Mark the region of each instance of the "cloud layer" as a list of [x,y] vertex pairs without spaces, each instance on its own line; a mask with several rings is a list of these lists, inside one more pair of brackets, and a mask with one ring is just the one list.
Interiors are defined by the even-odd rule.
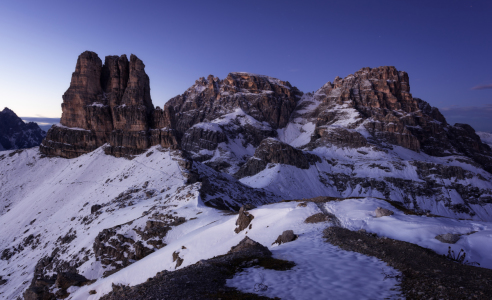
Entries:
[[488,89],[492,89],[492,84],[487,84],[489,85],[481,85],[473,87],[472,90],[479,90]]

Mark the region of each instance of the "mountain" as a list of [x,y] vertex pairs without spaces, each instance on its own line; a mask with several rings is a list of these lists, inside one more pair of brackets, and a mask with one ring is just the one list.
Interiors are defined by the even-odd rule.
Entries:
[[11,110],[5,107],[4,110],[0,112],[0,151],[7,150],[29,148],[39,146],[46,135],[46,132],[41,129],[36,123],[32,122],[26,123],[21,119]]
[[[203,291],[206,295],[232,292],[232,288],[271,297],[301,297],[297,284],[312,292],[312,296],[356,298],[364,293],[369,298],[395,296],[396,276],[408,276],[407,268],[390,267],[365,255],[348,252],[323,241],[322,230],[328,226],[345,228],[378,239],[379,243],[395,240],[409,242],[446,256],[448,249],[466,251],[468,260],[492,269],[492,257],[488,248],[492,227],[492,151],[484,135],[465,124],[449,125],[438,109],[411,94],[408,74],[393,67],[364,68],[342,79],[338,77],[313,93],[303,93],[288,82],[258,74],[235,72],[222,79],[212,75],[200,78],[182,94],[171,99],[162,107],[154,107],[150,95],[150,86],[143,62],[134,55],[107,56],[103,62],[94,52],[86,51],[79,56],[70,86],[63,96],[61,122],[50,128],[40,147],[21,151],[7,151],[0,155],[0,222],[5,230],[0,231],[0,296],[10,299],[23,295],[25,299],[64,298],[70,294],[71,299],[118,299],[126,295],[140,295],[182,298],[198,279],[216,290]],[[291,270],[272,270],[248,267],[266,262],[260,257],[252,257],[238,264],[233,249],[255,244],[244,240],[246,236],[269,248],[274,258],[294,261],[299,266]],[[481,275],[469,268],[461,278],[478,281]],[[294,230],[294,240],[283,245],[282,236],[285,230]],[[471,293],[486,285],[477,282],[463,285]],[[423,284],[415,284],[413,289],[399,291],[410,298]],[[435,295],[445,299],[462,285],[455,287],[442,283],[451,294]],[[257,288],[262,276],[269,287],[259,293]],[[448,274],[450,270],[433,268],[429,274]],[[443,234],[450,234],[455,244],[440,241]],[[432,261],[444,266],[448,260],[436,255]],[[377,217],[382,207],[392,212],[381,218]],[[199,274],[217,274],[211,282]],[[387,253],[404,253],[406,246]],[[292,296],[284,292],[286,284],[291,287]],[[185,296],[206,298],[205,294]],[[387,282],[384,274],[394,274]]]

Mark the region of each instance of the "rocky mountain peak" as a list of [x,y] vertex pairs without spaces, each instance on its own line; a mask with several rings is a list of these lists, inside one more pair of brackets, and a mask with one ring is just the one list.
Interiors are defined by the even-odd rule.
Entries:
[[[385,150],[397,146],[435,156],[465,155],[491,172],[492,164],[490,148],[482,143],[471,127],[463,125],[450,126],[438,109],[411,94],[408,74],[391,66],[364,68],[343,78],[336,77],[333,83],[328,82],[313,94],[304,94],[288,82],[264,75],[241,72],[231,72],[223,80],[213,75],[200,78],[182,94],[169,100],[162,109],[154,109],[150,95],[149,78],[145,71],[145,64],[136,55],[106,56],[104,65],[94,52],[86,51],[79,56],[69,89],[63,96],[61,127],[54,126],[41,146],[41,151],[46,154],[73,157],[89,152],[108,142],[106,153],[118,156],[132,155],[140,153],[149,147],[158,144],[164,147],[180,148],[191,152],[192,156],[218,169],[226,168],[231,175],[239,171],[239,167],[255,154],[255,150],[265,138],[276,138],[280,135],[296,141],[289,157],[303,157],[295,148],[308,149],[331,146],[357,148],[370,146]],[[210,152],[219,149],[229,158],[210,162]],[[289,147],[278,145],[265,152],[272,152]],[[222,147],[240,140],[242,145]],[[239,154],[237,147],[248,149]],[[292,129],[307,125],[298,131]]]
[[72,158],[91,151],[108,142],[111,147],[107,149],[107,152],[118,156],[138,153],[149,147],[150,139],[148,131],[152,125],[154,107],[151,100],[149,78],[145,71],[145,66],[139,58],[132,53],[129,61],[126,55],[106,57],[104,65],[96,53],[87,51],[79,55],[70,86],[63,96],[61,127],[54,126],[48,133],[47,137],[41,146],[41,151],[45,154]]
[[7,115],[7,114],[11,115],[15,115],[15,113],[11,110],[9,108],[5,107],[2,111],[1,113]]
[[328,98],[340,105],[347,101],[351,102],[353,106],[362,107],[366,107],[370,109],[402,110],[406,112],[414,112],[419,109],[416,101],[414,101],[410,92],[409,78],[407,72],[399,71],[394,67],[390,66],[385,66],[371,69],[367,67],[347,76],[343,79],[337,76],[332,84],[330,81],[317,91],[317,94],[324,94]]
[[492,170],[492,162],[489,151],[479,138],[471,127],[458,124],[450,126],[437,108],[431,106],[426,102],[418,98],[414,98],[410,92],[409,78],[407,73],[390,66],[374,68],[364,68],[344,78],[337,77],[333,83],[329,82],[319,89],[311,98],[303,102],[304,107],[310,103],[317,103],[316,109],[307,111],[299,115],[294,111],[295,116],[315,121],[316,127],[309,147],[316,147],[332,144],[344,147],[360,147],[369,144],[377,145],[384,148],[390,148],[394,145],[404,147],[417,152],[421,151],[434,156],[446,156],[454,154],[467,155],[483,166],[487,170]]
[[46,134],[36,123],[32,122],[26,123],[20,118],[9,108],[5,107],[0,113],[0,151],[35,147],[40,144]]
[[212,75],[198,79],[185,93],[168,101],[165,106],[172,106],[177,115],[176,129],[182,134],[196,123],[210,121],[226,114],[232,113],[239,108],[260,122],[267,122],[273,128],[281,128],[286,126],[293,111],[302,94],[299,90],[288,83],[268,76],[237,72],[228,74],[226,78],[222,80]]

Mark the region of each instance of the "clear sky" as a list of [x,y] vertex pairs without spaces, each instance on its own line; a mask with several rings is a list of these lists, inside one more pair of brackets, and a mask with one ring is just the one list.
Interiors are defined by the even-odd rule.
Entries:
[[135,54],[144,61],[150,79],[152,100],[155,106],[161,106],[172,97],[182,93],[200,77],[210,74],[223,78],[230,72],[241,71],[267,75],[288,81],[304,92],[314,91],[337,76],[344,77],[364,67],[392,65],[409,73],[412,94],[439,108],[451,123],[460,122],[469,123],[478,130],[492,131],[492,1],[488,0],[363,1],[213,1],[0,1],[0,110],[7,106],[22,117],[60,117],[62,95],[68,87],[79,54],[86,50],[97,52],[103,61],[106,55]]

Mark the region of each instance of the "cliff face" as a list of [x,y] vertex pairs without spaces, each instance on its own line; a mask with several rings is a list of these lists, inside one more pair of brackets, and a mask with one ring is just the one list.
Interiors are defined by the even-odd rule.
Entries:
[[[313,96],[314,101],[318,101],[319,105],[311,114],[303,117],[315,119],[316,128],[313,135],[310,147],[315,147],[333,143],[337,143],[356,148],[369,143],[384,147],[401,146],[417,152],[421,151],[432,156],[446,156],[454,154],[466,155],[492,173],[492,153],[487,145],[482,143],[480,139],[469,125],[461,124],[449,125],[437,108],[432,107],[426,102],[418,98],[414,98],[410,93],[409,77],[406,72],[399,71],[393,67],[381,67],[371,69],[366,67],[343,79],[337,77],[333,83],[329,82],[317,91]],[[344,126],[331,126],[341,124]]]
[[[61,126],[55,126],[50,129],[40,148],[45,155],[73,158],[92,151],[108,142],[110,147],[105,148],[106,153],[118,156],[125,156],[138,154],[153,145],[160,145],[164,147],[179,147],[183,138],[184,149],[200,143],[194,137],[202,140],[202,135],[192,128],[195,124],[212,120],[241,108],[259,122],[266,122],[271,128],[268,134],[258,133],[252,128],[251,132],[253,143],[256,147],[263,138],[274,135],[272,129],[285,127],[302,93],[288,83],[271,77],[245,73],[230,73],[223,81],[211,75],[207,79],[201,78],[183,94],[172,99],[162,108],[154,109],[150,95],[149,78],[145,72],[143,62],[132,54],[129,62],[126,56],[106,56],[104,65],[95,52],[86,51],[79,56],[70,86],[63,96]],[[205,134],[205,139],[211,134]]]
[[13,111],[8,108],[4,108],[4,110],[0,112],[0,151],[35,147],[39,145],[45,136],[46,134],[36,123],[32,122],[26,123],[16,115]]
[[[55,126],[50,129],[40,148],[43,154],[72,158],[92,151],[104,144],[109,142],[110,147],[106,148],[106,153],[118,156],[131,155],[140,153],[151,145],[151,141],[149,129],[152,125],[154,109],[150,95],[149,78],[145,72],[145,66],[142,61],[132,54],[129,62],[126,55],[119,56],[106,56],[104,65],[96,53],[87,51],[79,56],[70,86],[63,96],[61,126]],[[160,140],[154,142],[160,144]]]
[[260,122],[267,122],[273,129],[285,127],[289,121],[291,113],[293,112],[302,93],[296,88],[291,86],[290,83],[266,76],[247,73],[230,73],[223,81],[211,74],[206,79],[202,77],[183,94],[168,101],[165,106],[172,106],[178,117],[176,127],[179,132],[183,133],[192,126],[197,123],[211,121],[223,115],[233,112],[239,108]]

